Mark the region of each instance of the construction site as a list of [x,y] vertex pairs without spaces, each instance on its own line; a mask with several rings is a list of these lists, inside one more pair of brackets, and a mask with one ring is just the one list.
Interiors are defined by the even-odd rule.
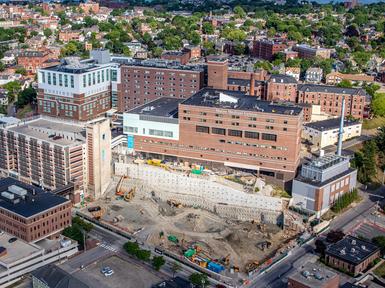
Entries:
[[226,177],[203,172],[202,167],[194,167],[195,171],[182,169],[175,170],[155,160],[151,160],[145,163],[129,164],[115,163],[115,175],[105,197],[94,202],[83,211],[102,221],[132,234],[138,239],[152,246],[167,250],[184,257],[193,263],[217,273],[251,273],[269,264],[276,257],[282,254],[295,245],[295,237],[303,231],[303,227],[296,224],[291,215],[287,216],[288,199],[273,197],[274,189],[256,177],[249,175],[230,180]]

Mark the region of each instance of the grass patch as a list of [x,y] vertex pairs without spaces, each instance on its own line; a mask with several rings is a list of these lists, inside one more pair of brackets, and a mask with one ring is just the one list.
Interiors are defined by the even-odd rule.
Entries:
[[373,271],[375,275],[377,275],[379,277],[385,277],[385,262],[384,262]]
[[375,117],[371,119],[365,119],[363,122],[362,128],[365,129],[369,130],[371,129],[375,129],[381,126],[384,126],[385,124],[385,117]]
[[22,108],[17,111],[17,116],[18,118],[22,118],[26,117],[27,114],[33,112],[33,110],[31,106],[31,105],[27,104],[29,105],[26,105],[26,106]]
[[285,198],[291,198],[291,196],[288,192],[281,188],[277,186],[273,186],[273,190],[274,189],[272,193],[272,196],[276,197]]

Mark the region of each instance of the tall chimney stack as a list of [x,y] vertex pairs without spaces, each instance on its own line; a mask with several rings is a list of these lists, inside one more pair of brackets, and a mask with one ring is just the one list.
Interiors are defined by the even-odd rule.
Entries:
[[344,123],[345,105],[345,96],[343,96],[342,101],[341,115],[339,131],[338,140],[337,155],[340,156],[341,156],[342,152],[342,143],[343,135]]

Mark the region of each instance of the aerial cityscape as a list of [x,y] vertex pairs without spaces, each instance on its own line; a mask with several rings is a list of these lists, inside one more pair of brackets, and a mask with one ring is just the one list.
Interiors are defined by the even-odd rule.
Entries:
[[385,287],[385,2],[357,0],[330,1],[266,0],[31,0],[0,0],[0,288],[90,288],[97,287],[120,288],[231,288],[376,288]]

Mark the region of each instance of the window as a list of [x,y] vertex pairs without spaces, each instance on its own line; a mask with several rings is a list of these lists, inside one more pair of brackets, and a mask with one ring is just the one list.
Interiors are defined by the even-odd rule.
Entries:
[[45,72],[41,72],[41,75],[42,83],[45,83]]
[[266,122],[273,123],[274,123],[274,119],[266,119]]
[[109,81],[109,74],[110,72],[108,68],[106,71],[106,80]]
[[262,138],[263,140],[272,141],[277,141],[277,135],[274,134],[262,133]]
[[237,115],[232,115],[232,119],[238,119],[241,118]]
[[48,84],[51,85],[51,73],[48,72],[47,74],[48,78]]
[[124,128],[124,132],[134,133],[138,133],[138,129],[137,127],[125,126]]
[[63,86],[63,75],[61,74],[58,75],[59,81],[59,86]]
[[245,137],[248,138],[255,139],[259,139],[259,133],[257,132],[247,131],[243,132],[245,133]]
[[234,130],[230,129],[228,130],[228,134],[229,136],[238,137],[242,137],[242,131],[238,130]]
[[196,132],[205,133],[209,134],[209,127],[205,126],[196,126]]
[[111,81],[117,81],[117,71],[112,69],[111,70]]
[[71,88],[74,88],[74,76],[72,75],[70,75],[70,80]]
[[97,74],[97,83],[100,83],[101,78],[100,71],[98,71]]
[[103,83],[105,81],[104,74],[105,71],[103,69],[101,72],[102,80]]
[[95,85],[96,83],[96,74],[94,71],[92,74],[92,84]]
[[86,87],[86,81],[87,83],[86,79],[86,75],[83,75],[83,87]]
[[56,82],[57,84],[56,79],[56,73],[53,73],[52,75],[53,85],[57,85]]
[[212,130],[212,134],[225,135],[226,135],[226,129],[218,128],[213,127]]
[[88,86],[91,86],[91,74],[88,74]]
[[64,77],[64,86],[67,87],[68,87],[68,75],[65,74]]

